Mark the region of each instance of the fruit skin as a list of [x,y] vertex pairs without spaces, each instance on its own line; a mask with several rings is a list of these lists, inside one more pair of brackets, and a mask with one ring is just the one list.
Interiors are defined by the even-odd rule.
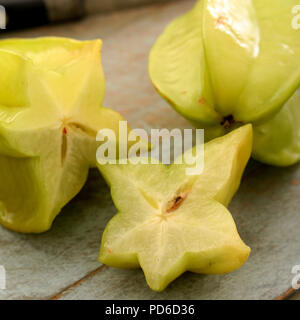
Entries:
[[80,41],[64,38],[47,37],[34,39],[9,39],[0,41],[0,206],[0,222],[5,228],[24,233],[39,233],[48,230],[59,212],[80,190],[86,181],[89,168],[96,165],[96,150],[99,144],[95,141],[98,130],[102,128],[111,128],[117,132],[119,121],[124,119],[112,110],[101,107],[105,89],[105,81],[100,59],[101,40]]
[[205,144],[204,165],[204,170],[202,174],[193,176],[186,175],[186,168],[193,167],[186,164],[189,157],[195,153],[196,147],[186,152],[183,164],[173,164],[168,167],[160,163],[155,164],[97,165],[100,171],[110,186],[112,198],[118,211],[108,224],[103,234],[99,256],[99,261],[110,266],[120,268],[136,268],[141,267],[145,274],[147,282],[151,289],[158,291],[164,290],[168,284],[186,271],[207,274],[220,274],[230,272],[242,266],[249,256],[250,248],[244,244],[239,235],[231,215],[226,208],[239,186],[244,169],[251,154],[252,146],[252,125],[246,125],[224,136],[211,141]]
[[198,2],[191,11],[173,21],[158,39],[151,51],[149,59],[149,72],[152,83],[160,94],[182,115],[189,120],[197,127],[205,129],[206,141],[222,135],[246,123],[253,123],[254,139],[253,157],[265,163],[280,166],[292,165],[300,160],[299,136],[300,128],[300,102],[296,91],[300,84],[300,30],[296,30],[291,27],[291,8],[298,4],[296,0],[247,0],[243,1],[235,0],[224,1],[220,0],[203,0]]

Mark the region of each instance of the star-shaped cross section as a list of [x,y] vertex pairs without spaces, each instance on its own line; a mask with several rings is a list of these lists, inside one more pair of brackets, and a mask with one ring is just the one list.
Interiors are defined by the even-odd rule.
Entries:
[[173,280],[186,271],[208,274],[226,273],[237,269],[247,260],[250,250],[241,240],[230,212],[226,208],[239,186],[242,174],[250,156],[252,147],[252,125],[246,125],[222,137],[205,144],[204,158],[205,160],[203,173],[199,175],[186,175],[186,169],[193,166],[186,164],[188,158],[195,154],[196,147],[187,152],[184,163],[167,166],[160,164],[99,165],[100,170],[111,187],[112,198],[119,212],[111,219],[104,232],[99,256],[99,260],[106,265],[122,268],[142,268],[149,286],[154,290],[161,291]]

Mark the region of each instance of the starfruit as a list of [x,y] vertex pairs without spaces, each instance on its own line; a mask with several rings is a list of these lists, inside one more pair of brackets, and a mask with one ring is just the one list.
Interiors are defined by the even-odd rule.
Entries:
[[231,132],[223,137],[215,139],[205,144],[204,169],[202,173],[191,175],[186,175],[186,169],[193,167],[189,158],[202,154],[195,152],[198,145],[179,156],[180,160],[168,166],[152,160],[147,163],[141,163],[97,165],[111,187],[112,198],[119,211],[108,224],[103,234],[99,258],[101,262],[112,267],[125,268],[134,268],[141,267],[145,274],[147,282],[152,289],[158,291],[165,289],[167,285],[187,270],[198,273],[207,274],[220,274],[230,272],[242,266],[249,256],[250,248],[244,244],[239,235],[232,217],[227,207],[239,186],[244,169],[251,154],[252,146],[252,127],[248,124]]
[[205,128],[206,140],[222,135],[246,123],[252,123],[254,131],[253,157],[261,161],[272,165],[285,166],[293,164],[300,160],[300,97],[297,91],[300,85],[300,28],[295,28],[293,12],[298,0],[199,0],[191,11],[178,18],[170,24],[159,38],[150,53],[149,66],[150,77],[156,89],[178,112],[198,127]]
[[80,190],[86,181],[89,168],[96,165],[96,133],[102,128],[109,128],[118,132],[118,124],[122,117],[117,113],[102,106],[105,87],[105,81],[100,59],[101,40],[87,41],[78,41],[70,39],[49,37],[34,39],[10,39],[0,41],[0,223],[11,230],[28,233],[38,233],[48,230],[59,212]]

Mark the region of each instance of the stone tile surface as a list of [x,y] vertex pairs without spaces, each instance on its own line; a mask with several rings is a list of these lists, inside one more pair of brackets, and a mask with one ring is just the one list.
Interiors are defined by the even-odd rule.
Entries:
[[[120,270],[102,267],[97,258],[101,235],[107,221],[114,215],[115,209],[111,201],[108,188],[98,172],[92,169],[88,182],[80,194],[64,208],[49,232],[39,235],[21,235],[0,228],[0,265],[6,266],[7,276],[7,289],[0,291],[0,299],[46,299],[54,297],[58,299],[147,299],[172,299],[273,299],[291,287],[292,276],[291,269],[296,264],[300,264],[299,208],[300,204],[300,165],[285,169],[268,167],[252,161],[248,167],[241,188],[231,204],[230,208],[242,237],[252,249],[251,257],[242,269],[224,276],[207,276],[186,274],[173,283],[165,292],[158,294],[147,288],[141,270]],[[192,7],[194,1],[186,0],[172,3],[123,11],[101,16],[91,16],[82,21],[1,35],[1,37],[14,36],[27,37],[52,35],[74,37],[80,39],[102,38],[104,42],[103,47],[103,61],[107,82],[105,105],[121,112],[129,121],[133,127],[152,128],[187,128],[191,126],[167,105],[154,90],[150,82],[147,71],[148,53],[156,38],[171,19]]]

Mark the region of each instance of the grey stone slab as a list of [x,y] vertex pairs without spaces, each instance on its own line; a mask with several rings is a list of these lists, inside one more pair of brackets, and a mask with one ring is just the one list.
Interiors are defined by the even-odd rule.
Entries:
[[[240,190],[234,199],[230,207],[242,237],[252,249],[251,256],[243,268],[226,276],[206,276],[186,274],[173,283],[165,292],[158,294],[147,288],[141,270],[121,270],[105,268],[92,272],[102,265],[96,261],[102,232],[108,220],[113,216],[115,209],[111,201],[108,189],[97,171],[93,170],[84,189],[70,204],[65,207],[49,232],[41,235],[20,235],[0,228],[0,263],[7,268],[7,289],[0,292],[0,299],[46,299],[55,296],[62,299],[154,298],[161,299],[169,298],[240,299],[273,299],[291,287],[293,265],[300,264],[299,208],[300,204],[300,166],[295,166],[287,169],[273,168],[251,162]],[[125,116],[133,127],[152,128],[187,128],[192,126],[167,105],[154,90],[149,79],[147,69],[148,53],[156,38],[167,24],[175,17],[191,8],[194,1],[185,0],[172,3],[124,11],[101,16],[93,15],[79,22],[51,26],[15,33],[1,35],[1,37],[14,36],[27,37],[51,35],[72,37],[82,39],[103,38],[103,63],[107,81],[105,105],[117,110]]]

